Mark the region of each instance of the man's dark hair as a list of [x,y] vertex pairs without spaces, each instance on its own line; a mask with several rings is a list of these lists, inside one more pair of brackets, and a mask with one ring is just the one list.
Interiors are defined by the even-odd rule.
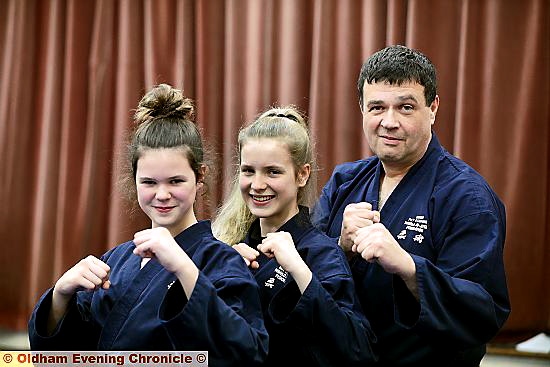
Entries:
[[363,109],[363,87],[365,82],[369,84],[380,82],[386,82],[390,84],[399,86],[407,82],[416,82],[424,87],[424,94],[427,106],[430,106],[434,100],[437,93],[437,83],[436,70],[433,64],[425,55],[418,51],[401,45],[393,45],[385,48],[375,53],[366,60],[361,69],[357,84],[361,109]]

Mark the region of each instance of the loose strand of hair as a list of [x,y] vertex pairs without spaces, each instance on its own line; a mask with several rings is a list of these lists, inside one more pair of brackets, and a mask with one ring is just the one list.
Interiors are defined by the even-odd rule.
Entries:
[[218,211],[215,219],[212,224],[212,229],[215,236],[220,240],[232,246],[238,243],[244,239],[252,223],[255,219],[243,199],[240,190],[238,176],[237,174],[227,199]]

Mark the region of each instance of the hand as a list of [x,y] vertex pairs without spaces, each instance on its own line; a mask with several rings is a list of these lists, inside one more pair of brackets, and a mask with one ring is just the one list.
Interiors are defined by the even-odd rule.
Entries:
[[360,202],[358,203],[354,203],[348,204],[344,210],[341,230],[341,234],[339,242],[340,247],[346,252],[352,251],[352,247],[358,231],[360,229],[380,222],[380,212],[372,210],[372,204],[365,202]]
[[110,285],[109,276],[110,268],[106,263],[91,255],[90,255],[80,261],[61,276],[56,283],[53,290],[51,307],[48,318],[47,327],[48,336],[52,333],[59,321],[65,313],[69,302],[74,293],[81,289],[92,291],[100,287],[104,289],[109,289]]
[[258,257],[260,253],[249,246],[245,243],[239,243],[233,246],[232,246],[243,258],[247,266],[251,267],[253,269],[257,269],[259,268],[259,264],[257,260],[257,256]]
[[291,235],[287,232],[282,231],[280,232],[268,233],[267,236],[257,248],[269,258],[273,258],[274,257],[282,268],[292,275],[302,295],[312,279],[312,274],[309,268],[301,257],[296,248]]
[[134,234],[134,243],[136,246],[133,253],[144,258],[149,257],[155,257],[165,269],[173,273],[180,271],[185,267],[186,261],[190,261],[189,257],[177,243],[172,236],[168,229],[161,227],[155,227],[157,228],[148,229],[140,231]]
[[80,261],[61,276],[56,283],[54,287],[53,296],[55,298],[70,299],[77,290],[82,289],[92,291],[99,288],[107,289],[110,287],[109,276],[110,268],[106,263],[91,255],[90,255]]
[[136,246],[133,252],[137,255],[143,257],[155,257],[162,266],[167,270],[175,274],[180,282],[188,299],[190,298],[196,284],[199,274],[199,270],[183,249],[179,246],[172,236],[168,229],[161,227],[155,227],[157,228],[147,229],[134,234],[134,242]]
[[302,266],[306,266],[301,257],[297,251],[290,233],[286,232],[275,232],[273,233],[268,233],[266,238],[257,246],[258,250],[265,254],[267,257],[271,258],[275,257],[280,266],[291,274],[292,270],[300,268]]
[[370,262],[378,262],[387,273],[400,275],[406,281],[412,277],[415,277],[416,267],[411,255],[402,248],[383,224],[376,223],[372,225],[358,229],[356,235],[352,251],[360,254],[362,258]]

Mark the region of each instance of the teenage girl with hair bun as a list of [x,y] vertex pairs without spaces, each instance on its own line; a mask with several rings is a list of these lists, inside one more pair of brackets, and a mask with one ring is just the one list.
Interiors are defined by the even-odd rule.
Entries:
[[151,220],[151,228],[137,232],[132,240],[117,246],[99,258],[90,255],[68,270],[42,297],[35,308],[29,323],[30,342],[33,350],[146,350],[209,351],[209,366],[249,366],[261,364],[267,354],[268,338],[263,322],[257,283],[236,251],[213,237],[209,221],[197,221],[193,207],[197,193],[202,189],[206,171],[202,139],[193,119],[194,108],[191,100],[184,97],[180,91],[162,83],[155,87],[142,98],[135,113],[136,126],[128,151],[129,155],[128,168],[140,207]]

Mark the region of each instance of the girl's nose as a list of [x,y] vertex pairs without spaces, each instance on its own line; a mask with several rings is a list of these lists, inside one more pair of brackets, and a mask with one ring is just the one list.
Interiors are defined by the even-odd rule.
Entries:
[[265,182],[265,181],[261,175],[255,175],[253,179],[252,178],[251,188],[254,190],[260,191],[265,189],[267,186]]
[[167,190],[167,188],[162,185],[160,185],[156,193],[156,199],[161,201],[170,199],[171,195],[169,190]]

